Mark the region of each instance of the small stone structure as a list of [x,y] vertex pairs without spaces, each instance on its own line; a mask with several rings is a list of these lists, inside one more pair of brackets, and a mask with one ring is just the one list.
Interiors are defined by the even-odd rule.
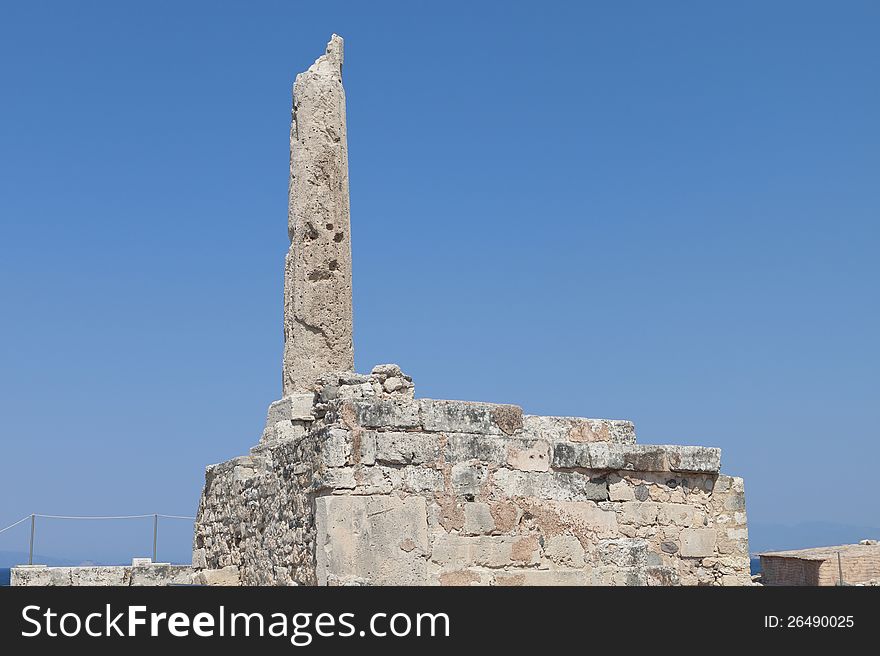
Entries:
[[832,586],[841,584],[841,572],[843,584],[857,584],[880,585],[880,543],[875,540],[865,540],[858,544],[854,544],[764,553],[760,554],[762,574],[761,582],[765,585],[810,586]]
[[749,585],[750,581],[743,480],[720,474],[720,451],[712,447],[637,445],[634,426],[629,421],[524,415],[519,406],[415,398],[413,381],[395,365],[379,365],[368,375],[353,373],[348,183],[344,96],[342,81],[343,42],[334,34],[324,54],[294,84],[289,225],[291,244],[285,267],[283,397],[270,405],[264,432],[250,454],[208,468],[195,529],[193,567],[204,574],[247,585],[469,585],[695,585]]

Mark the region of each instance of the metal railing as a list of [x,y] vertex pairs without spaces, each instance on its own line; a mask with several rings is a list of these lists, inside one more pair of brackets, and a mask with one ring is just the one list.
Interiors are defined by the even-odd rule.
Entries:
[[195,521],[196,517],[162,514],[158,513],[134,515],[93,516],[51,515],[32,513],[0,530],[0,534],[30,520],[30,530],[28,564],[33,565],[34,548],[36,528],[36,518],[63,520],[117,520],[153,518],[152,562],[157,562],[158,542],[158,534],[159,518]]

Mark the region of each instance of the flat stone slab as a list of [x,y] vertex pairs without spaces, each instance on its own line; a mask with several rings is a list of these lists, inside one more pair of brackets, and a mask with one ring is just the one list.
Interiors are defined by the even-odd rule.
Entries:
[[603,442],[583,443],[560,443],[554,445],[551,464],[554,468],[569,469],[579,468],[598,470],[623,470],[653,472],[677,472],[716,473],[720,471],[721,449],[712,447],[669,445],[653,445],[619,444]]
[[579,417],[527,415],[523,417],[524,431],[529,436],[546,440],[552,442],[613,442],[627,444],[632,444],[636,442],[636,432],[633,422],[625,420],[598,419]]

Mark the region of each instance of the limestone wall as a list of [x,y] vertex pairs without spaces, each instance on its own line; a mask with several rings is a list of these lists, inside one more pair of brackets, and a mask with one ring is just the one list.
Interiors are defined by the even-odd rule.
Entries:
[[94,566],[50,567],[41,565],[19,566],[11,569],[10,585],[15,586],[150,586],[191,585],[198,576],[189,565],[152,564],[147,566]]
[[631,422],[594,419],[524,416],[518,406],[413,398],[412,381],[391,364],[368,375],[338,374],[324,377],[315,395],[294,395],[272,404],[261,443],[247,456],[208,468],[194,536],[194,566],[212,571],[221,568],[238,571],[242,584],[567,585],[742,585],[750,582],[743,480],[719,474],[720,450],[703,447],[637,445]]

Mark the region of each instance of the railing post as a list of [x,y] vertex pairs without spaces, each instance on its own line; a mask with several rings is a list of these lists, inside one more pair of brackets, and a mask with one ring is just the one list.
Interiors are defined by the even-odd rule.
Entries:
[[158,514],[154,514],[153,531],[153,551],[152,560],[154,563],[157,562],[157,544],[158,522]]
[[35,530],[35,514],[31,513],[31,527],[29,547],[29,559],[28,564],[33,565],[34,538]]

